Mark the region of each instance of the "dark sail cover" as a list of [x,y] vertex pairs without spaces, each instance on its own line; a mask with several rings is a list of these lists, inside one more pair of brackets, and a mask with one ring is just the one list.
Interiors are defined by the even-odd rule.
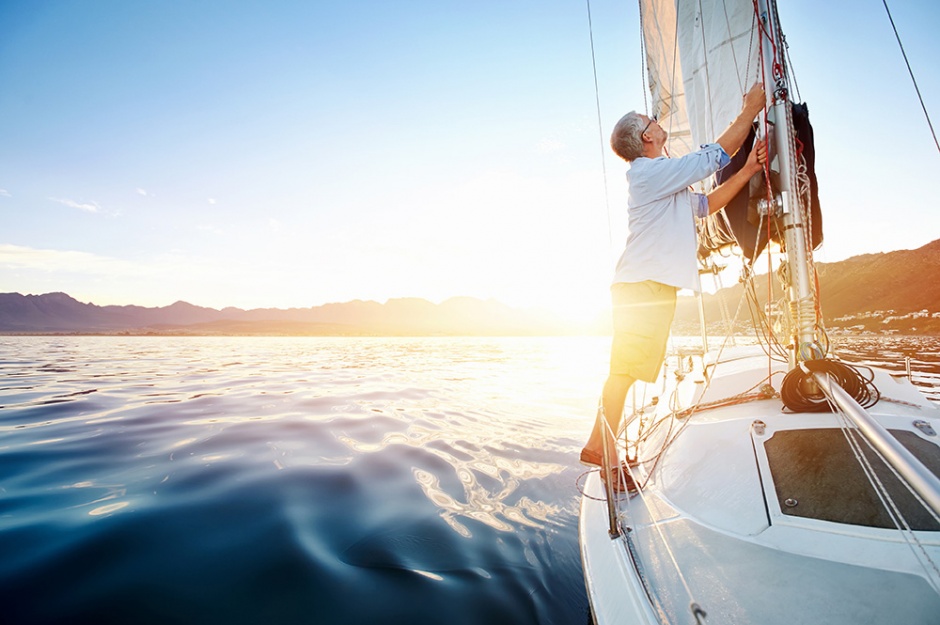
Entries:
[[[755,210],[750,206],[752,193],[759,197],[767,195],[761,184],[758,191],[753,180],[751,185],[745,187],[723,210],[709,217],[705,222],[700,239],[700,253],[705,256],[735,241],[747,259],[755,259],[767,245],[768,239],[781,242],[783,234],[771,223],[769,231],[767,222],[756,217]],[[823,242],[822,221],[815,168],[815,153],[813,131],[809,121],[808,108],[805,104],[792,104],[793,119],[797,140],[797,150],[805,161],[810,185],[812,249],[816,249]],[[716,175],[719,184],[741,169],[746,161],[755,137],[753,129],[743,147],[735,154],[730,163]]]

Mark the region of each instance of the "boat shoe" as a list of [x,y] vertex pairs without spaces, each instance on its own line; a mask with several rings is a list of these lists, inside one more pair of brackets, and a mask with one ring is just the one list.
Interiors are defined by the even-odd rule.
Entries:
[[[612,470],[614,480],[613,489],[617,492],[628,492],[632,493],[637,491],[637,486],[629,470],[626,462],[621,462],[620,466]],[[590,450],[582,449],[580,456],[580,461],[583,465],[601,468],[602,464],[602,459],[601,454]],[[602,480],[606,481],[606,472],[600,471]]]

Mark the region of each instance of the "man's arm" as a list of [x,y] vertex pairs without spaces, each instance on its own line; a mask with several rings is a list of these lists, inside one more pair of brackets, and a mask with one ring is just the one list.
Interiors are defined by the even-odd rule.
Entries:
[[744,166],[737,172],[707,195],[708,207],[708,214],[712,214],[725,207],[751,179],[754,174],[763,170],[763,164],[766,159],[766,142],[758,140],[752,149]]
[[729,156],[733,156],[740,148],[750,131],[752,122],[765,105],[766,97],[762,84],[757,82],[745,96],[742,110],[734,121],[718,138],[715,142],[719,144]]

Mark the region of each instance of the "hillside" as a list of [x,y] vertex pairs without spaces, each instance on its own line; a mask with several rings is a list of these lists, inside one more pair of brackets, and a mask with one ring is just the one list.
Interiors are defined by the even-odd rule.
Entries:
[[[861,255],[836,264],[820,264],[818,269],[824,292],[827,314],[837,317],[865,312],[893,310],[899,313],[915,312],[926,309],[936,313],[940,307],[940,239],[915,250],[903,250],[890,253]],[[867,283],[866,288],[858,288],[859,277],[877,277]]]
[[[916,249],[856,256],[839,262],[817,264],[823,315],[826,327],[833,331],[841,330],[919,334],[940,334],[940,239]],[[711,332],[723,332],[721,300],[732,317],[743,292],[739,284],[703,298]],[[699,326],[697,302],[692,298],[682,298],[675,323],[686,333],[697,333]],[[766,304],[767,276],[757,276],[756,290],[761,307]],[[739,315],[737,330],[744,332],[750,320],[746,305]],[[774,299],[780,297],[780,285],[774,280]]]

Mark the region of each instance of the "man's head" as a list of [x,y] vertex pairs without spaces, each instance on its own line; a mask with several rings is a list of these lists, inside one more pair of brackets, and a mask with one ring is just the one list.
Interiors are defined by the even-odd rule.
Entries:
[[[612,133],[610,142],[613,150],[618,156],[629,162],[641,156],[646,155],[646,144],[651,144],[660,138],[659,134],[666,135],[653,118],[631,111],[622,117],[615,126]],[[663,144],[666,136],[662,137]],[[659,131],[657,134],[651,131]]]

